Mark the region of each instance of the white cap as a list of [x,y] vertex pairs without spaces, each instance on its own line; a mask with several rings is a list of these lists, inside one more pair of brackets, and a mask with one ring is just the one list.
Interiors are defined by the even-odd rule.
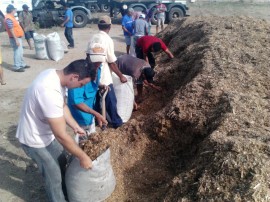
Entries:
[[139,18],[145,18],[145,14],[141,14],[140,13]]
[[104,46],[100,43],[92,42],[90,42],[89,41],[88,46],[86,53],[87,53],[91,56],[90,57],[91,62],[106,62],[106,57],[105,50]]

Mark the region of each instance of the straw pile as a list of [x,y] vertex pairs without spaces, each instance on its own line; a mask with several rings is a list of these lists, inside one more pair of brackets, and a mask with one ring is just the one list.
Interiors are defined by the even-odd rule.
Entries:
[[117,187],[109,201],[270,201],[269,185],[270,123],[269,103],[270,95],[269,69],[270,47],[270,24],[266,21],[243,17],[211,17],[203,17],[189,18],[177,21],[168,26],[159,36],[163,39],[176,58],[170,61],[164,53],[158,55],[157,80],[163,89],[162,94],[145,88],[145,98],[140,111],[135,113],[130,121],[118,130],[109,129],[102,134],[110,141],[112,152],[112,162],[117,180]]

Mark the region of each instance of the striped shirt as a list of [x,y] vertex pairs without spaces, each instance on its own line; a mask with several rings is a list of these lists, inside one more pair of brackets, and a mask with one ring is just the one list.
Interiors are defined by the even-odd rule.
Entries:
[[13,23],[11,19],[6,19],[6,23],[8,28],[11,29],[13,28]]

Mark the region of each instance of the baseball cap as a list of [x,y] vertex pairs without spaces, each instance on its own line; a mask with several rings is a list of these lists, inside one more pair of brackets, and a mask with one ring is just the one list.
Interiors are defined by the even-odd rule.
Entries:
[[144,69],[144,74],[146,79],[149,83],[153,83],[153,78],[155,74],[154,70],[150,67]]
[[145,14],[140,14],[139,18],[145,18]]
[[8,13],[12,13],[11,12],[16,9],[12,4],[9,4],[6,9],[7,14]]
[[93,41],[88,43],[88,47],[86,53],[89,54],[91,62],[106,62],[106,58],[105,49],[103,45],[103,44],[95,42],[94,43]]
[[100,16],[99,19],[98,24],[105,24],[110,25],[111,23],[111,18],[109,16],[105,15],[104,16]]
[[30,7],[26,4],[25,4],[21,7],[24,9],[28,9]]

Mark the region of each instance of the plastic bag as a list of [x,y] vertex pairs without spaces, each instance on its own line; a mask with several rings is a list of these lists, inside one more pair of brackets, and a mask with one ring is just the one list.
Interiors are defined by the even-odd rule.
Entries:
[[33,40],[34,38],[35,54],[37,59],[46,60],[50,59],[49,58],[47,50],[46,42],[46,38],[48,38],[44,35],[35,33],[34,34]]
[[115,93],[117,100],[117,111],[119,115],[122,119],[124,123],[128,121],[130,118],[132,114],[134,101],[134,93],[132,77],[127,75],[123,75],[127,78],[127,82],[125,83],[123,83],[121,82],[119,77],[114,73],[112,73],[113,85]]
[[68,198],[70,202],[96,202],[103,201],[111,195],[115,188],[116,182],[115,178],[110,161],[110,149],[107,149],[104,153],[100,155],[97,159],[93,161],[93,165],[92,169],[86,170],[81,168],[79,160],[77,158],[73,158],[71,162],[66,171],[65,178],[66,186],[67,188]]
[[61,60],[64,56],[64,51],[62,46],[60,37],[58,33],[56,32],[55,32],[48,35],[47,36],[47,41],[46,39],[48,50],[49,56],[52,60],[57,61]]

